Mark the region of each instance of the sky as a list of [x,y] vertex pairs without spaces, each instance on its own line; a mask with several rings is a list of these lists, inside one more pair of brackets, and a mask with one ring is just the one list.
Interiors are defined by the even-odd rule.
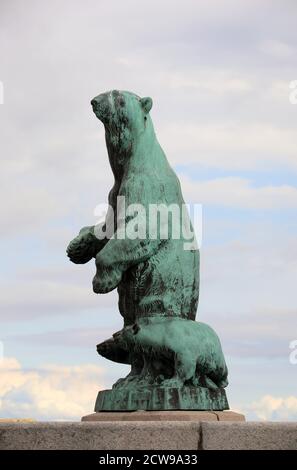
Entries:
[[210,0],[156,1],[50,0],[1,0],[0,7],[0,160],[1,280],[0,315],[0,417],[46,420],[77,420],[92,411],[97,393],[128,373],[128,367],[110,362],[96,355],[96,345],[122,327],[122,320],[117,308],[117,292],[98,296],[92,292],[91,282],[95,269],[94,263],[80,266],[71,264],[64,253],[67,245],[82,226],[96,224],[95,207],[105,202],[113,181],[105,147],[103,127],[93,114],[89,101],[95,96],[110,89],[129,90],[141,96],[152,96],[154,104],[151,113],[158,139],[180,180],[186,202],[202,204],[201,291],[197,319],[209,324],[219,333],[229,370],[228,398],[231,410],[244,412],[248,420],[297,420],[297,368],[289,345],[297,339],[296,281],[297,277],[297,143],[296,138],[297,108],[290,85],[296,79],[297,31],[296,26],[297,4],[295,0]]

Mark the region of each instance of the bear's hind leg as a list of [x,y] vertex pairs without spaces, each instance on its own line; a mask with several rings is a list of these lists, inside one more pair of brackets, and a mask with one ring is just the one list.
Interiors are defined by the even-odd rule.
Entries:
[[175,371],[176,375],[178,375],[183,382],[185,382],[193,378],[195,374],[196,368],[196,363],[195,358],[191,357],[191,355],[185,352],[176,355],[175,364]]
[[206,387],[210,389],[211,390],[216,390],[218,387],[214,381],[209,377],[205,375],[204,378],[204,380]]
[[182,352],[184,353],[177,353],[175,356],[175,362],[174,373],[173,377],[164,381],[162,385],[174,387],[179,387],[184,385],[188,380],[192,379],[195,374],[196,364],[195,360],[189,354]]

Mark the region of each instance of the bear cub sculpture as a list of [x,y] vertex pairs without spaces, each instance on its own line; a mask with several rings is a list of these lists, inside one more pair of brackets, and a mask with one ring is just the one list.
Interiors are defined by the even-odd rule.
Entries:
[[149,320],[141,319],[136,323],[114,334],[115,341],[122,343],[135,354],[141,355],[144,361],[143,368],[140,374],[128,376],[128,380],[135,379],[139,381],[146,377],[149,368],[154,364],[154,360],[162,356],[174,362],[173,374],[171,378],[162,381],[162,386],[174,386],[179,387],[188,382],[195,386],[200,385],[213,390],[228,386],[228,370],[224,358],[219,338],[212,328],[205,323],[177,318],[161,318],[155,317]]

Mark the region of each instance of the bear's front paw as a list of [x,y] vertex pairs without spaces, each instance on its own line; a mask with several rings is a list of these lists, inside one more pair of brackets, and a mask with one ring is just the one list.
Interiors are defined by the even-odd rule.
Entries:
[[111,291],[117,287],[121,280],[122,276],[121,271],[117,268],[113,266],[108,266],[101,263],[100,258],[100,253],[96,259],[96,264],[97,270],[96,274],[93,279],[93,291],[96,293],[107,293]]
[[97,294],[101,293],[102,294],[107,293],[113,290],[116,286],[111,278],[105,279],[101,277],[100,277],[96,274],[93,279],[92,284],[93,288],[93,292]]
[[96,238],[90,233],[85,233],[78,236],[71,241],[68,246],[66,251],[68,256],[73,263],[78,264],[82,264],[86,263],[92,259],[95,255],[96,243]]

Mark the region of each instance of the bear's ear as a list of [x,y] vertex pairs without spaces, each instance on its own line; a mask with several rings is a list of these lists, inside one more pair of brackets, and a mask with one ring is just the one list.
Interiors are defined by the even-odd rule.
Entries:
[[143,97],[145,98],[141,98],[140,101],[142,107],[145,112],[145,113],[149,113],[152,107],[153,103],[152,98],[148,97]]

